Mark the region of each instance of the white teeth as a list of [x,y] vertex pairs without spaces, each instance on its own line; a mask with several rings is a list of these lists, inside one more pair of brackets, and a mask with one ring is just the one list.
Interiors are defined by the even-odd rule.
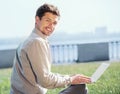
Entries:
[[49,31],[51,31],[51,29],[49,28],[46,29]]

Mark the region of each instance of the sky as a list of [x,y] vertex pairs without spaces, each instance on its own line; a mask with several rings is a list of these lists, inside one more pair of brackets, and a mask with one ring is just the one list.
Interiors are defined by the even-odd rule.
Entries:
[[60,9],[61,16],[60,20],[56,28],[55,32],[61,32],[74,33],[91,32],[95,33],[95,28],[100,27],[106,27],[108,33],[116,32],[120,32],[120,0],[1,0],[0,3],[0,38],[19,37],[28,36],[32,31],[34,27],[35,19],[34,21],[36,11],[38,7],[45,3],[48,3],[53,4],[58,7],[59,11]]

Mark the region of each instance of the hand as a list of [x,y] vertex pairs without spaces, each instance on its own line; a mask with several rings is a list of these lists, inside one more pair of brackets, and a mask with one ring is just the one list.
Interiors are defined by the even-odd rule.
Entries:
[[71,76],[71,84],[87,84],[91,83],[91,78],[87,76],[79,74]]

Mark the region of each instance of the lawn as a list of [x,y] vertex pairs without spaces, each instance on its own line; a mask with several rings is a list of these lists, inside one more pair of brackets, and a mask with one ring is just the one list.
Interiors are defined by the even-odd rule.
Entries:
[[[89,94],[120,94],[120,62],[113,62],[115,63],[111,63],[110,67],[108,68],[102,76],[96,83],[87,85],[87,86],[89,90]],[[86,75],[91,76],[92,74],[100,64],[102,62],[97,63],[95,62],[93,63],[79,63],[73,64],[57,65],[53,65],[52,67],[52,71],[56,73],[57,71],[57,73],[66,74],[70,74],[81,73]],[[9,69],[0,69],[0,94],[9,94],[10,86],[10,82],[11,68],[7,68]],[[63,89],[64,88],[56,88],[58,89],[54,89],[48,90],[48,93],[46,94],[58,94],[59,91]]]

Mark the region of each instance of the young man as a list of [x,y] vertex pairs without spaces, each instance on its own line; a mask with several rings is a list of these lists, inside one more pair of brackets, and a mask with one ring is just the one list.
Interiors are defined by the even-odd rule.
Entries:
[[51,58],[49,44],[47,40],[47,36],[50,36],[54,30],[57,24],[60,17],[60,15],[58,9],[54,6],[50,4],[43,4],[43,5],[39,7],[36,13],[35,20],[35,27],[30,35],[25,42],[24,42],[18,47],[14,61],[13,70],[11,77],[11,87],[10,94],[46,94],[48,88],[49,89],[61,87],[64,87],[69,85],[69,87],[64,90],[59,93],[61,94],[87,94],[85,84],[90,83],[91,83],[91,79],[88,77],[80,74],[72,75],[74,76],[65,75],[55,74],[51,72]]

